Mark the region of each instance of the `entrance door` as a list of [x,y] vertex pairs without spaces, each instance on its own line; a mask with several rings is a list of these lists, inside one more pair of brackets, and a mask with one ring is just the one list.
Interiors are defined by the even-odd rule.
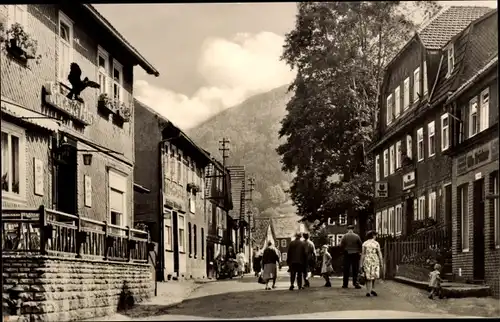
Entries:
[[76,142],[68,139],[63,148],[60,148],[54,157],[54,176],[53,181],[54,185],[53,194],[53,202],[56,210],[73,215],[77,215],[77,153]]
[[414,199],[412,198],[408,198],[407,200],[406,198],[405,210],[406,234],[408,235],[412,233],[412,224],[414,217]]
[[485,202],[484,179],[481,179],[474,182],[473,189],[473,230],[474,234],[473,239],[473,272],[474,280],[484,280],[485,272],[485,254],[484,249],[485,245],[484,238],[484,228]]
[[452,228],[452,188],[451,184],[445,186],[444,190],[445,194],[444,206],[445,214],[444,220],[448,233],[451,234]]
[[179,238],[178,233],[179,235],[178,222],[178,214],[177,212],[173,212],[172,216],[173,226],[173,256],[174,272],[178,274],[176,275],[179,276]]

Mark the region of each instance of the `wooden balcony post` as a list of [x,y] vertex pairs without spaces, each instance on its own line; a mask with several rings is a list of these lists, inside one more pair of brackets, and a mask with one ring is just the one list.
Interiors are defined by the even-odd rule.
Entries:
[[82,238],[81,231],[81,219],[79,216],[77,222],[76,241],[76,245],[77,249],[76,250],[77,254],[76,256],[77,258],[81,258],[81,250],[83,243],[81,239]]
[[106,221],[104,221],[104,233],[105,231],[104,239],[104,260],[107,260],[108,256],[107,257],[108,253],[108,222]]
[[46,247],[47,236],[46,235],[46,213],[44,205],[39,206],[39,211],[40,231],[40,251],[41,255],[45,255],[47,254]]
[[128,226],[126,227],[128,231],[127,242],[128,260],[130,263],[132,260],[131,243],[131,233],[132,235],[131,228]]

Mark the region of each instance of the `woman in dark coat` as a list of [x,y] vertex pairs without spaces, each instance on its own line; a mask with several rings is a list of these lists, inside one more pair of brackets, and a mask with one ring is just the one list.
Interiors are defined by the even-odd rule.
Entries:
[[255,276],[259,276],[258,275],[261,271],[262,267],[261,266],[262,255],[259,249],[259,247],[257,247],[254,249],[252,261],[254,273],[255,273]]

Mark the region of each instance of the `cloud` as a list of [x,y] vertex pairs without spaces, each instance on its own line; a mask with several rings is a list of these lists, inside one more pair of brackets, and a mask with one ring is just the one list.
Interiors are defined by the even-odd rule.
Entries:
[[282,53],[284,38],[271,32],[263,32],[256,34],[239,33],[231,40],[216,38],[206,39],[197,66],[198,71],[205,81],[206,86],[199,88],[192,97],[154,86],[143,80],[136,81],[134,88],[134,93],[137,99],[151,107],[183,129],[189,129],[227,108],[237,105],[253,95],[265,92],[291,82],[295,74],[284,62],[279,60]]

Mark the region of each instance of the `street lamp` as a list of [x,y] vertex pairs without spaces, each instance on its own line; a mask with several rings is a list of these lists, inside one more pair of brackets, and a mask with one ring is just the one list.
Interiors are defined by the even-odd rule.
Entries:
[[83,159],[84,165],[89,166],[91,165],[92,161],[92,154],[88,153],[84,153],[86,154],[83,154]]

